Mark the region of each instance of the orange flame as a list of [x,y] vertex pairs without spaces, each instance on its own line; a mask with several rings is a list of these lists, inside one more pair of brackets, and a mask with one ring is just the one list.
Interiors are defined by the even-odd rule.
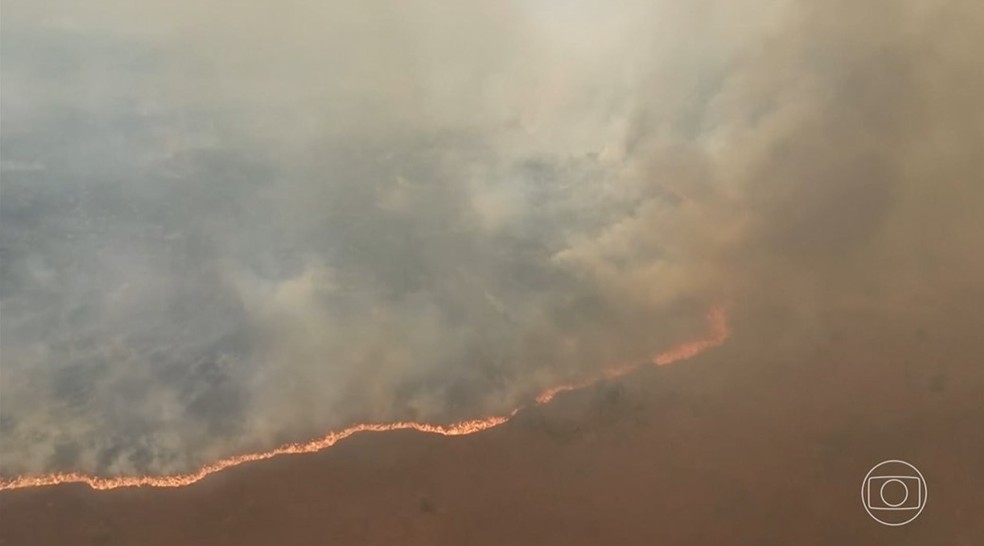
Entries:
[[[730,335],[726,314],[722,306],[716,306],[708,312],[709,335],[705,338],[685,343],[657,355],[651,359],[650,363],[656,366],[661,366],[691,358],[708,349],[722,344]],[[538,405],[549,403],[558,394],[565,392],[583,389],[605,379],[614,379],[628,374],[640,368],[643,364],[631,364],[610,367],[603,370],[600,376],[591,378],[575,383],[556,386],[545,390],[535,398]]]
[[[328,433],[325,437],[304,443],[289,443],[266,452],[238,455],[209,464],[192,473],[167,476],[139,476],[105,477],[92,476],[79,473],[59,473],[36,476],[21,476],[7,480],[0,478],[0,490],[6,490],[57,485],[67,483],[84,483],[97,490],[105,490],[126,487],[179,487],[191,485],[211,474],[246,463],[263,460],[286,454],[299,454],[316,452],[330,447],[342,440],[360,432],[378,432],[408,429],[447,436],[458,436],[472,434],[501,425],[510,421],[523,407],[515,409],[507,415],[468,420],[446,425],[411,422],[399,422],[372,424],[357,424],[341,430]],[[708,313],[710,333],[706,338],[685,343],[657,355],[649,363],[660,366],[690,358],[708,349],[722,344],[730,335],[726,314],[722,306],[716,306]],[[645,364],[616,366],[602,371],[601,375],[581,382],[556,386],[541,393],[535,398],[536,405],[546,404],[560,393],[585,388],[602,380],[624,376]]]

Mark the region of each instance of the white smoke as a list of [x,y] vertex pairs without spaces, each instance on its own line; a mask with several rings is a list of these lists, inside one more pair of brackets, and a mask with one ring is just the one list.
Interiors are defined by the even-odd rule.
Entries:
[[792,303],[807,322],[833,304],[898,301],[926,289],[963,290],[982,277],[980,202],[981,76],[972,54],[982,14],[971,2],[694,2],[239,2],[70,2],[6,1],[3,23],[2,129],[0,475],[74,469],[99,474],[175,473],[216,458],[315,435],[357,420],[450,420],[511,409],[548,385],[589,374],[605,364],[638,360],[701,330],[703,312],[715,301]]

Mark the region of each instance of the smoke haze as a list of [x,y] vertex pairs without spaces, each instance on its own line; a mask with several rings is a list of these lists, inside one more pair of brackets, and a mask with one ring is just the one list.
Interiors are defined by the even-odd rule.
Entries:
[[509,411],[552,384],[587,376],[609,364],[639,361],[702,330],[706,308],[723,301],[760,325],[781,315],[805,335],[828,329],[846,309],[895,309],[900,315],[950,297],[984,302],[984,164],[984,78],[979,61],[984,10],[977,2],[903,1],[411,2],[166,2],[7,0],[2,23],[2,193],[0,197],[0,476],[74,470],[103,475],[183,473],[213,459],[311,437],[356,421],[420,420],[438,422]]

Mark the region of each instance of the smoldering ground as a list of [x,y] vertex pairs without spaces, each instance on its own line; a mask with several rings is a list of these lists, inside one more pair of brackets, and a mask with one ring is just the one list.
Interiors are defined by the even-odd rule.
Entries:
[[716,302],[782,309],[804,333],[822,329],[837,311],[855,306],[899,308],[942,295],[982,296],[984,230],[981,218],[982,76],[975,60],[984,13],[972,2],[553,2],[480,3],[394,2],[329,5],[298,0],[284,4],[118,3],[6,2],[2,38],[2,197],[0,201],[2,328],[0,387],[0,475],[72,470],[111,475],[182,472],[219,457],[312,436],[353,421],[407,419],[444,421],[510,410],[548,385],[590,374],[606,364],[640,360],[674,342],[701,334],[703,311]]

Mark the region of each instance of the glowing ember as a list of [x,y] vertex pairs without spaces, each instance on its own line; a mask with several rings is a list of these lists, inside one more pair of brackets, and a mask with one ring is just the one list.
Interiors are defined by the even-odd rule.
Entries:
[[[447,436],[457,436],[471,434],[504,424],[514,417],[522,408],[517,408],[507,415],[464,421],[447,425],[439,425],[415,422],[401,422],[374,424],[357,424],[339,431],[331,432],[323,438],[304,443],[290,443],[266,452],[235,456],[206,465],[194,473],[168,476],[99,477],[73,473],[61,473],[29,477],[22,476],[7,480],[0,479],[0,490],[47,486],[68,483],[84,483],[97,490],[113,489],[123,487],[178,487],[190,485],[216,472],[245,463],[268,459],[279,455],[309,453],[323,450],[356,433],[371,431],[378,432],[408,429]],[[708,337],[683,344],[657,355],[650,360],[652,364],[659,366],[690,358],[725,341],[730,334],[724,309],[718,305],[709,312],[708,319],[710,330]],[[537,405],[548,403],[559,393],[585,388],[601,380],[622,377],[645,364],[613,366],[604,370],[600,376],[575,383],[556,386],[546,390],[535,398]]]

